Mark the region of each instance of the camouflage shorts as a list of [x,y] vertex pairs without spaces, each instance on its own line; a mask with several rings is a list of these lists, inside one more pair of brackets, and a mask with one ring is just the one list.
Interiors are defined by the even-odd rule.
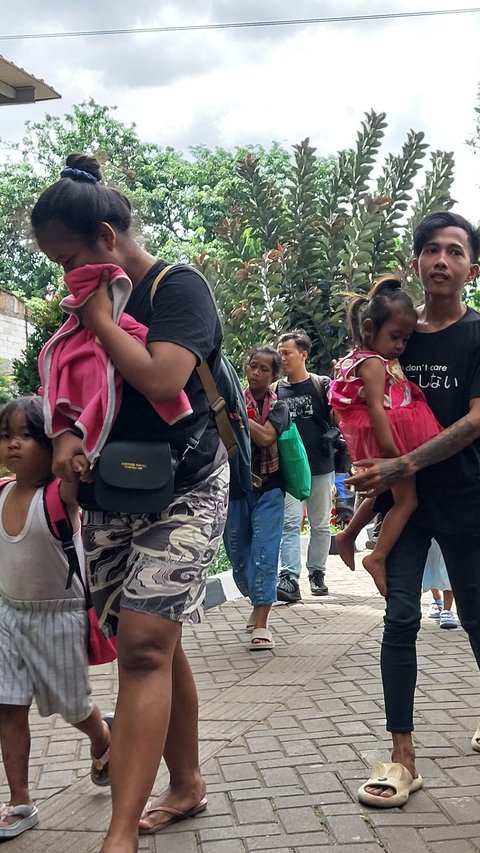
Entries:
[[225,463],[199,484],[183,494],[176,495],[170,505],[159,515],[144,514],[140,515],[116,514],[101,512],[86,512],[84,520],[84,539],[87,574],[96,612],[105,634],[111,636],[116,634],[120,608],[126,608],[176,621],[198,623],[203,615],[202,603],[205,596],[206,572],[220,544],[227,513],[228,497],[229,465]]

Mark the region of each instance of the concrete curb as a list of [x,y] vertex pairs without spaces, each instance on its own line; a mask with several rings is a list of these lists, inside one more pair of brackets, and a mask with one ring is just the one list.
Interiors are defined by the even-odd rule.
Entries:
[[204,603],[205,610],[209,610],[222,604],[227,601],[231,601],[241,597],[241,595],[233,580],[233,575],[231,570],[207,577],[206,586],[206,595]]

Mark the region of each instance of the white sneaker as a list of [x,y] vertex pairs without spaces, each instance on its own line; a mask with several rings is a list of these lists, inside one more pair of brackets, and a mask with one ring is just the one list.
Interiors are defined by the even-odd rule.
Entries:
[[458,618],[454,612],[450,610],[443,609],[440,615],[440,628],[451,629],[459,628],[460,624]]
[[441,612],[443,611],[443,600],[433,600],[429,605],[427,613],[427,617],[433,619],[440,619]]

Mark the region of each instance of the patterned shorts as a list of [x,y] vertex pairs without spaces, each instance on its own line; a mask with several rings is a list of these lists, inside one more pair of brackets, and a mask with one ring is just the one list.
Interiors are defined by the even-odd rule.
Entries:
[[84,520],[84,539],[87,574],[94,604],[102,628],[107,637],[116,635],[120,608],[127,608],[176,621],[198,623],[201,619],[206,583],[206,572],[218,549],[225,524],[228,502],[229,464],[224,464],[187,492],[175,496],[171,504],[159,515],[146,514],[134,515],[103,512],[86,512]]

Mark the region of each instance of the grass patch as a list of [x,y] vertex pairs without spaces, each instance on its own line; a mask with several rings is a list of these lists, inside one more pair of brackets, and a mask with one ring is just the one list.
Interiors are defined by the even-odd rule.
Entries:
[[328,821],[321,807],[319,806],[314,806],[313,809],[314,814],[317,819],[322,826],[327,826]]
[[231,564],[227,556],[223,543],[221,543],[220,547],[214,560],[208,569],[207,573],[209,576],[218,574],[218,573],[231,570]]

